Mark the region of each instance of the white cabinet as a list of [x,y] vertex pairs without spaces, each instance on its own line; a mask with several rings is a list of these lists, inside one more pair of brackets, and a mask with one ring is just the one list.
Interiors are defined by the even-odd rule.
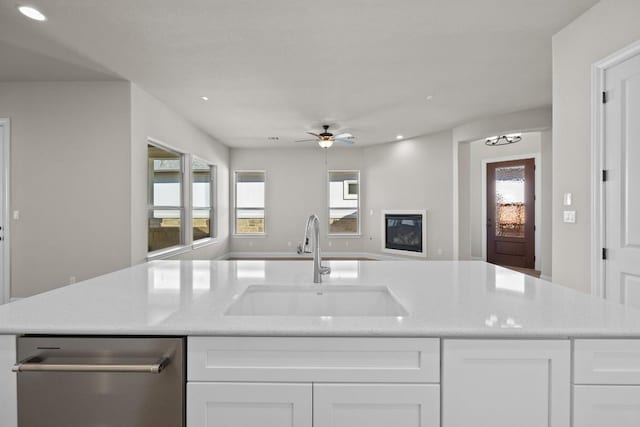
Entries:
[[439,340],[431,338],[372,338],[338,337],[188,337],[187,369],[188,381],[254,381],[277,382],[352,382],[403,383],[439,383],[440,347]]
[[570,344],[568,340],[445,340],[443,347],[443,371],[442,375],[443,393],[443,427],[542,427],[566,427],[570,425]]
[[640,425],[640,340],[590,339],[575,340],[574,347],[574,396],[573,404],[574,427],[597,427],[604,426],[627,427],[636,427]]
[[574,342],[574,384],[635,385],[640,385],[640,340],[594,339],[581,339]]
[[187,383],[187,427],[295,427],[312,427],[312,384],[234,383]]
[[370,338],[290,337],[284,338],[252,337],[190,337],[188,341],[187,362],[187,427],[339,427],[440,427],[440,340],[431,338]]
[[313,415],[313,427],[440,427],[439,408],[439,386],[433,384],[314,384]]
[[574,427],[601,427],[605,426],[626,427],[636,427],[640,425],[640,387],[636,386],[574,386]]

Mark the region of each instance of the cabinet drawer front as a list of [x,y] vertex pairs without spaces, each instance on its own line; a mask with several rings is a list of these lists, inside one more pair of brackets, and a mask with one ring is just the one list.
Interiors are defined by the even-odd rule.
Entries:
[[386,427],[390,426],[399,427],[440,427],[440,386],[435,384],[313,384],[313,427]]
[[401,338],[320,338],[218,337],[189,337],[188,342],[188,381],[267,381],[382,382],[439,383],[439,339]]
[[574,386],[574,427],[600,427],[604,426],[627,427],[637,427],[640,423],[640,387],[634,386]]
[[212,427],[225,426],[242,427],[249,426],[272,427],[290,426],[297,427],[312,427],[312,384],[294,384],[244,383],[240,384],[224,383],[187,383],[187,427]]
[[576,340],[574,344],[574,383],[579,384],[615,384],[640,385],[640,340],[619,340]]

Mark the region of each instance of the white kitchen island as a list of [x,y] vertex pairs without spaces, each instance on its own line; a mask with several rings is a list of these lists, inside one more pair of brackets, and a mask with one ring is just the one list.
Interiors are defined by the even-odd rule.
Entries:
[[[4,403],[0,412],[0,425],[15,425],[14,378],[10,370],[15,361],[15,336],[25,334],[187,336],[187,426],[194,427],[221,425],[237,426],[366,427],[389,426],[408,427],[519,426],[636,426],[640,424],[640,311],[594,298],[550,283],[481,262],[413,261],[334,261],[321,289],[386,289],[404,309],[402,313],[367,315],[336,311],[337,315],[239,315],[229,308],[243,298],[246,288],[287,290],[313,287],[311,261],[155,261],[82,282],[0,307],[0,396]],[[277,309],[295,313],[296,297]],[[254,297],[247,304],[261,304]]]

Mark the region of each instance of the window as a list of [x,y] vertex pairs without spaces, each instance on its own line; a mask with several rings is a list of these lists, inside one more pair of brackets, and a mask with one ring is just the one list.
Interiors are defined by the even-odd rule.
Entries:
[[329,171],[329,234],[359,234],[360,230],[359,219],[359,195],[360,175],[359,171]]
[[265,231],[265,173],[260,171],[239,171],[235,173],[235,234],[263,234]]
[[148,144],[148,251],[152,252],[183,244],[182,232],[183,226],[183,195],[182,176],[183,154]]
[[192,208],[192,237],[194,242],[200,240],[215,237],[214,232],[215,227],[213,202],[214,198],[215,178],[215,167],[197,158],[192,158],[191,165],[191,174],[192,190],[191,194]]

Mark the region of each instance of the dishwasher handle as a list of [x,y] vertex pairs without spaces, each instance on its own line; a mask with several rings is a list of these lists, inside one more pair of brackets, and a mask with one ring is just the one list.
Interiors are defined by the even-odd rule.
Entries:
[[41,363],[41,359],[35,357],[24,361],[13,366],[12,371],[15,372],[84,372],[91,373],[95,372],[110,373],[124,372],[131,373],[150,373],[157,374],[162,372],[170,362],[170,359],[166,357],[159,359],[156,363],[150,364],[59,364]]

